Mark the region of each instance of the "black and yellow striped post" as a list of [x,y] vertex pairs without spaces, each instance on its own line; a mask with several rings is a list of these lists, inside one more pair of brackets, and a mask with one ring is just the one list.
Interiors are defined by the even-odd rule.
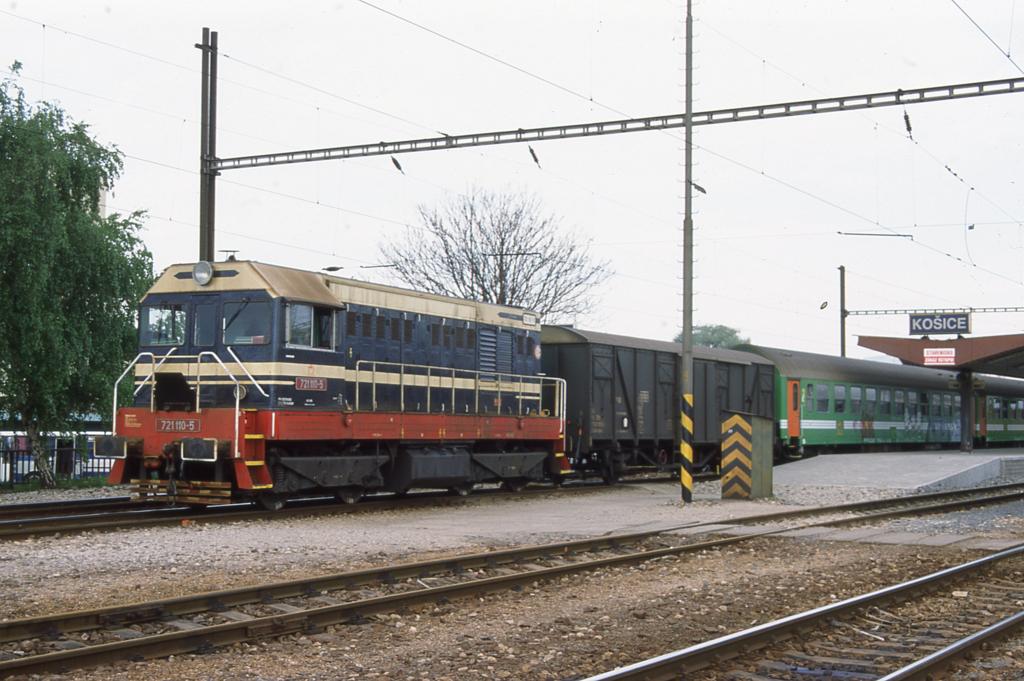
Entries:
[[694,411],[692,394],[684,394],[683,399],[681,417],[681,431],[680,450],[681,456],[680,469],[681,499],[683,503],[692,503],[693,477],[692,473],[693,457],[694,424],[693,419]]
[[721,479],[722,498],[730,498],[751,499],[753,491],[753,467],[752,456],[753,450],[751,421],[739,414],[733,414],[722,422]]

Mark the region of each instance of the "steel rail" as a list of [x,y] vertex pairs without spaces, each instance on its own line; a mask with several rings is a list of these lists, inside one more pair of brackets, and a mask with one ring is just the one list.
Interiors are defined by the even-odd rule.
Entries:
[[[430,491],[408,496],[400,500],[390,497],[364,499],[359,504],[343,505],[332,499],[323,504],[313,505],[307,500],[294,500],[298,505],[275,511],[256,510],[249,504],[225,504],[225,508],[216,511],[192,508],[182,511],[180,506],[169,509],[169,515],[162,515],[163,509],[150,507],[145,511],[124,512],[115,516],[92,515],[75,521],[57,519],[52,523],[44,519],[29,521],[0,521],[0,541],[41,535],[95,530],[110,531],[176,524],[185,519],[197,523],[276,518],[288,518],[305,515],[311,516],[371,512],[396,508],[406,508],[434,505],[441,506],[470,504],[476,499],[498,496],[531,494],[536,495],[555,493],[555,488],[541,487],[512,492],[497,490],[479,490],[469,497],[449,496],[447,492]],[[608,489],[604,484],[563,485],[558,493],[569,491],[576,493]],[[152,517],[156,513],[160,513],[159,517]]]
[[470,554],[460,556],[349,571],[324,576],[230,589],[145,602],[56,615],[0,622],[0,642],[15,641],[59,632],[77,632],[114,624],[129,624],[170,616],[178,616],[211,610],[215,611],[268,600],[310,595],[321,592],[434,575],[439,573],[489,567],[521,561],[578,554],[589,551],[620,548],[659,535],[663,529],[653,530]]
[[928,679],[939,678],[937,672],[968,653],[984,644],[1024,626],[1024,611],[1020,611],[984,629],[974,633],[948,646],[885,676],[877,681],[924,681]]
[[[72,666],[89,666],[121,659],[171,655],[268,636],[314,631],[320,627],[353,621],[367,615],[473,593],[483,593],[568,573],[643,561],[734,544],[797,529],[786,527],[738,536],[624,554],[500,576],[477,579],[446,586],[428,588],[301,611],[210,626],[194,630],[146,636],[0,662],[0,675],[60,671]],[[36,637],[58,631],[75,631],[113,625],[125,625],[198,612],[225,610],[233,606],[293,596],[311,596],[337,588],[455,571],[472,567],[494,566],[537,557],[549,558],[580,553],[600,547],[614,549],[630,541],[637,541],[675,529],[699,525],[685,525],[636,533],[581,540],[343,573],[326,577],[208,593],[153,602],[0,623],[0,640],[8,641]],[[1024,497],[1024,492],[882,512],[879,516],[909,515],[958,506],[992,503]],[[813,524],[825,526],[870,520],[872,515]]]
[[84,509],[100,509],[132,504],[131,496],[118,496],[116,497],[109,497],[60,501],[7,504],[0,504],[0,517],[25,517],[62,512],[77,511]]
[[866,606],[905,598],[914,593],[950,579],[965,575],[1003,560],[1024,555],[1024,543],[999,552],[895,585],[766,623],[624,667],[589,677],[583,681],[656,681],[680,678],[680,676],[792,636],[794,632],[815,627],[822,621]]
[[[34,536],[85,531],[109,531],[177,524],[183,520],[200,523],[275,518],[288,518],[304,515],[329,515],[337,513],[358,513],[435,504],[442,505],[460,505],[488,495],[502,495],[510,493],[496,490],[481,490],[470,497],[448,497],[446,493],[427,492],[398,501],[392,498],[366,499],[354,506],[342,506],[332,500],[320,506],[311,506],[307,500],[297,500],[302,505],[275,511],[256,510],[249,506],[238,506],[230,510],[170,509],[166,512],[158,507],[149,507],[145,514],[138,511],[107,515],[93,515],[78,520],[42,518],[24,522],[0,521],[0,542]],[[955,490],[848,503],[824,507],[812,507],[718,520],[705,524],[748,524],[780,519],[864,510],[931,499],[958,497],[1024,487],[1020,482],[962,490]],[[563,485],[562,490],[581,491],[606,489],[604,485],[585,484]],[[552,488],[529,488],[514,494],[541,494],[554,492]]]

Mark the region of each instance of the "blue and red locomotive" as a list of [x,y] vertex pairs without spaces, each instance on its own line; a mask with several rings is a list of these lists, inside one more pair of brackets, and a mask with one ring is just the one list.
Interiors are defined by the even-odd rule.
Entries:
[[405,491],[411,488],[447,488],[464,495],[478,482],[500,482],[514,489],[534,480],[559,479],[564,470],[565,381],[540,374],[540,327],[536,315],[522,309],[473,302],[255,262],[233,261],[172,266],[162,273],[140,306],[140,353],[125,371],[115,391],[133,390],[133,406],[117,408],[113,436],[98,440],[96,453],[117,458],[109,479],[115,483],[133,483],[141,499],[156,497],[197,505],[251,498],[273,509],[289,496],[328,491],[350,502],[373,490]]

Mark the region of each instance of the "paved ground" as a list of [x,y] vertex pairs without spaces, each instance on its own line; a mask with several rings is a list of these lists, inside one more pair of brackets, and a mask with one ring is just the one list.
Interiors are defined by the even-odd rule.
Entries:
[[1010,448],[995,450],[984,450],[968,454],[938,451],[822,455],[776,467],[773,474],[775,486],[836,486],[852,488],[883,488],[922,491],[938,490],[977,485],[1008,474],[1012,470],[1024,465],[1024,449]]

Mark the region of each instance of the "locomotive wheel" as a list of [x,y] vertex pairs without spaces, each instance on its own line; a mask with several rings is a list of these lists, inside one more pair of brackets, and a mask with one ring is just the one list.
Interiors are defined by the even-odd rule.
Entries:
[[472,483],[463,483],[449,488],[449,492],[455,496],[466,497],[470,494],[473,488]]
[[285,501],[281,495],[270,492],[257,495],[256,500],[259,505],[264,509],[272,512],[281,510],[284,507]]
[[528,485],[528,480],[520,478],[502,480],[501,485],[503,489],[514,493],[522,491]]
[[344,487],[335,491],[335,498],[346,504],[356,504],[363,496],[364,492],[362,488],[358,487]]

